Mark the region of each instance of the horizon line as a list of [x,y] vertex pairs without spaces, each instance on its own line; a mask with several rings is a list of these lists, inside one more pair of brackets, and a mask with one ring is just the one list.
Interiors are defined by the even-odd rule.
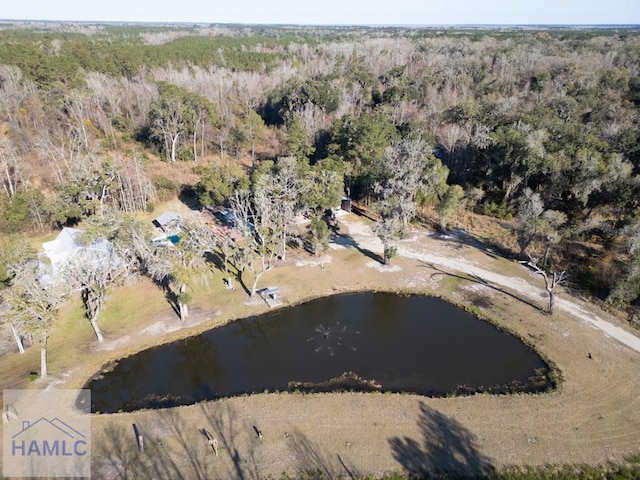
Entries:
[[585,28],[640,28],[640,23],[494,23],[437,23],[431,24],[373,23],[268,23],[242,22],[214,22],[192,21],[116,20],[71,20],[49,19],[0,19],[0,24],[23,23],[56,23],[97,25],[95,24],[124,25],[160,25],[169,26],[173,25],[188,26],[246,26],[279,27],[329,27],[386,28],[439,28],[446,27],[469,28],[494,28],[517,27],[536,28],[560,28],[564,27]]

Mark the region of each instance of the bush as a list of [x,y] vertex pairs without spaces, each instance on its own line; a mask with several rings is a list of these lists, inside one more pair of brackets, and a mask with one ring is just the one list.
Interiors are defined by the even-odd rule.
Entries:
[[154,178],[153,183],[156,189],[158,199],[161,201],[166,201],[176,197],[178,193],[178,186],[171,180],[163,176],[158,177]]
[[513,215],[508,208],[506,204],[502,203],[498,204],[493,201],[482,203],[482,212],[484,215],[496,217],[502,219],[509,220],[513,218]]
[[316,218],[311,221],[308,228],[307,237],[311,250],[314,255],[318,253],[319,246],[326,250],[328,248],[329,236],[329,230],[327,225],[323,220]]

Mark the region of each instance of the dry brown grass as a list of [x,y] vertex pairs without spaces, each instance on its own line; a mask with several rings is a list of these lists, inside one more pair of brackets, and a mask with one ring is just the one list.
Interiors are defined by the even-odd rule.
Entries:
[[[370,259],[354,248],[328,251],[332,261],[322,269],[317,266],[296,266],[296,262],[314,260],[301,250],[288,257],[287,263],[266,274],[261,285],[279,285],[287,304],[338,292],[358,290],[397,290],[440,295],[460,303],[475,303],[479,312],[524,338],[560,368],[565,379],[559,391],[547,394],[502,396],[482,395],[458,398],[431,399],[412,395],[360,394],[266,394],[210,402],[167,410],[93,416],[93,454],[94,476],[106,478],[132,478],[258,478],[318,469],[335,476],[351,473],[377,473],[411,467],[411,461],[448,463],[481,459],[493,465],[521,464],[622,462],[625,455],[636,453],[640,444],[640,355],[578,320],[561,313],[553,317],[498,291],[480,289],[469,281],[445,282],[432,270],[409,258],[394,258],[398,271],[380,271],[372,266]],[[156,344],[191,335],[239,317],[261,313],[268,308],[263,304],[247,305],[241,287],[232,292],[223,289],[221,273],[211,276],[209,286],[196,288],[192,320],[183,326],[151,283],[143,283],[114,293],[103,322],[107,344],[112,350],[98,349],[86,321],[73,321],[74,309],[52,336],[52,342],[64,343],[64,350],[51,351],[52,373],[60,387],[80,387],[102,364]],[[485,268],[530,279],[530,275],[516,264],[471,246],[443,242],[424,236],[414,247],[452,257],[462,257]],[[0,375],[15,370],[20,379],[37,365],[31,351],[23,356],[9,354],[0,359]],[[215,457],[200,430],[205,427],[220,440],[220,455]],[[134,422],[145,436],[146,454],[138,454],[131,426]],[[265,434],[259,440],[251,428],[256,424]],[[54,360],[55,355],[66,355],[66,361]],[[477,294],[487,299],[478,304]],[[62,330],[70,334],[63,340]]]

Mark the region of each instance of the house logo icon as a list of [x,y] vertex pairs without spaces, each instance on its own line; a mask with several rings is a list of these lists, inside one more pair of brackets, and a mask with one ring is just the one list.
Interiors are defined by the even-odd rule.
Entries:
[[23,389],[23,390],[3,390],[2,473],[0,477],[41,478],[66,478],[91,477],[91,436],[90,390],[84,389]]
[[51,456],[56,457],[83,456],[87,454],[87,443],[86,436],[58,418],[49,419],[42,417],[34,422],[23,421],[21,430],[12,437],[11,448],[11,456],[33,456],[31,457]]

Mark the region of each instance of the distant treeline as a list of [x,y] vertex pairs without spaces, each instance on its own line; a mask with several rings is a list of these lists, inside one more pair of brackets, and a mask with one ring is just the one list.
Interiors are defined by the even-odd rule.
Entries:
[[512,221],[520,255],[542,256],[548,265],[572,264],[572,279],[613,302],[637,302],[640,282],[640,37],[638,28],[584,29],[580,28],[496,29],[223,26],[215,25],[174,26],[62,24],[23,29],[11,24],[0,30],[0,124],[2,128],[2,208],[0,229],[8,231],[74,223],[104,208],[131,210],[150,207],[158,198],[184,188],[180,183],[154,173],[153,160],[198,162],[201,181],[189,186],[206,199],[226,200],[215,191],[223,181],[213,181],[211,162],[252,164],[290,154],[309,166],[323,162],[344,177],[348,193],[367,204],[380,205],[382,185],[389,184],[389,151],[402,152],[398,145],[429,145],[416,198],[422,206],[433,206],[443,220],[459,207]]

